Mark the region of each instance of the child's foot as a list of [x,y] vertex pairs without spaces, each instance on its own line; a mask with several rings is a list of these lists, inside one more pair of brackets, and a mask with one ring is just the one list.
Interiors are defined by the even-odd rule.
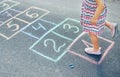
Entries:
[[101,55],[101,46],[98,51],[94,51],[94,49],[92,48],[85,48],[85,52],[89,54],[97,55]]
[[112,23],[112,36],[114,39],[116,32],[117,34],[117,30],[118,24],[116,23]]

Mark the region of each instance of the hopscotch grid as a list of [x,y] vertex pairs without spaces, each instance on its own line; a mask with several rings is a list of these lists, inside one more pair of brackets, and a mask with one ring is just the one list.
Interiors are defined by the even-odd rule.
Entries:
[[69,19],[66,19],[64,20],[56,26],[51,29],[47,32],[38,40],[29,48],[32,49],[38,42],[39,44],[39,40],[40,41],[47,35],[52,31],[55,29],[68,20]]
[[105,57],[106,55],[107,57],[107,54],[114,45],[114,42],[105,38],[98,36],[99,38],[110,43],[111,43],[107,48],[103,54],[101,58],[98,62],[90,58],[75,52],[76,51],[72,51],[70,50],[71,48],[78,39],[84,35],[88,33],[82,32],[84,33],[79,34],[81,35],[77,37],[71,44],[68,48],[67,47],[68,52],[74,55],[79,56],[79,57],[84,59],[94,64],[101,64]]
[[30,48],[31,49],[38,43],[47,35],[53,30],[57,27],[58,26],[54,27],[47,32],[40,38],[38,38],[40,39],[36,41]]
[[[49,21],[43,19],[40,19],[40,20],[53,24],[53,25],[57,25],[57,26],[50,30],[46,34],[44,34],[44,37],[41,37],[41,39],[38,40],[39,43],[39,40],[40,40],[45,37],[49,33],[58,27],[65,22],[70,19],[76,21],[77,21],[71,18],[67,18],[63,21],[60,23],[58,25],[52,22],[49,22]],[[29,35],[28,33],[26,33],[27,34]],[[77,22],[79,22],[78,20]],[[34,37],[34,35],[32,37]],[[27,28],[27,27],[25,29]],[[49,13],[49,12],[48,12]],[[25,33],[25,32],[24,32]],[[31,35],[30,35],[31,36]],[[36,37],[35,37],[36,38]],[[37,38],[38,39],[38,38]],[[71,39],[72,40],[72,39]]]
[[[55,29],[64,23],[69,20],[71,20],[79,22],[80,21],[75,20],[71,18],[67,18],[64,20],[56,26],[47,32],[38,40],[32,45],[31,45],[29,49],[33,51],[38,53],[40,55],[46,58],[55,62],[59,61],[67,52],[67,50],[66,50],[59,56],[58,57],[58,58],[54,60],[47,56],[46,56],[43,54],[33,49],[35,45],[36,45],[47,35],[51,32],[58,35],[59,34],[53,31]],[[60,37],[67,39],[69,38],[62,36]],[[69,40],[73,41],[74,40],[70,39]]]
[[[23,11],[22,11],[18,14],[13,17],[12,17],[6,21],[2,24],[0,25],[2,25],[11,20],[14,18],[18,18],[16,17],[24,13],[32,8],[33,7],[31,7],[27,9]],[[49,12],[50,11],[45,10],[47,11],[43,11],[46,12],[47,15]],[[40,18],[42,18],[41,15]]]
[[[38,20],[50,12],[46,10],[46,13],[43,15],[42,15],[38,18],[32,22],[21,29],[19,30],[15,33],[9,37],[6,38],[7,40],[11,38],[17,34],[21,31],[28,27],[30,25]],[[15,18],[18,18],[16,17],[24,13],[32,8],[36,8],[35,7],[31,7],[25,10],[13,17],[6,21],[2,24],[0,25],[3,25],[9,21]],[[6,37],[6,36],[0,33],[1,36]],[[41,9],[41,8],[40,7],[40,9]],[[21,20],[22,20],[22,19],[21,18]],[[24,20],[23,19],[23,21],[24,21]],[[25,20],[25,22],[26,22],[26,21]]]

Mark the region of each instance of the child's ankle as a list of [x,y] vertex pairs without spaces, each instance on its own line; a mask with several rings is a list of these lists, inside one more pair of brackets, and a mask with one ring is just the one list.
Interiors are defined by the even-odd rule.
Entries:
[[95,48],[94,51],[95,52],[99,51],[101,49],[99,48]]

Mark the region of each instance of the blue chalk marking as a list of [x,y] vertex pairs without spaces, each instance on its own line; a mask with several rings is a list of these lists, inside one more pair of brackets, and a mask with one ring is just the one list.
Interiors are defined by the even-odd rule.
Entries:
[[46,56],[43,54],[31,48],[28,48],[31,50],[35,53],[45,58],[54,62],[58,62],[67,52],[68,51],[64,51],[60,56],[57,57],[59,58],[54,59],[50,57]]
[[65,50],[56,60],[56,62],[60,60],[67,52],[67,50]]
[[40,20],[51,24],[56,25],[57,25],[57,24],[50,21],[45,20],[41,18]]
[[24,31],[20,31],[23,32],[25,34],[30,36],[36,39],[40,39],[38,37],[34,36],[31,34]]
[[[33,37],[37,39],[41,39],[39,38],[34,35],[24,31],[23,33],[27,34],[29,36]],[[35,22],[39,20],[46,22],[51,24],[56,25],[55,23],[47,21],[42,19],[39,19],[35,21]],[[46,35],[52,30],[54,29],[52,29],[51,29],[43,35],[44,37],[46,33]],[[23,30],[27,28],[29,25],[27,26],[26,26]],[[31,25],[32,24],[34,23],[29,24]],[[42,36],[41,38],[43,38]]]
[[12,8],[9,9],[11,10],[19,13],[21,12],[23,12]]
[[[32,24],[39,20],[39,18],[35,20],[27,25],[27,26],[22,29],[21,30],[21,31],[27,28],[28,27]],[[40,16],[40,18],[41,18],[41,17]]]
[[47,59],[48,59],[54,62],[57,62],[57,60],[56,60],[44,55],[44,54],[41,53],[36,51],[37,50],[31,49],[29,50],[31,50],[35,53],[46,58]]
[[68,40],[73,41],[73,39],[66,37],[53,31],[51,32],[54,33],[56,35]]
[[39,26],[38,27],[34,26],[31,27],[35,30],[39,30],[41,27],[43,30],[47,30],[42,24],[38,23]]

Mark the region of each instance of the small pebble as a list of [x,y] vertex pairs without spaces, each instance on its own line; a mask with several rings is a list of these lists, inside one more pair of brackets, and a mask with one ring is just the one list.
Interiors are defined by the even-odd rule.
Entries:
[[75,65],[71,64],[69,65],[72,70],[74,67],[74,66]]

